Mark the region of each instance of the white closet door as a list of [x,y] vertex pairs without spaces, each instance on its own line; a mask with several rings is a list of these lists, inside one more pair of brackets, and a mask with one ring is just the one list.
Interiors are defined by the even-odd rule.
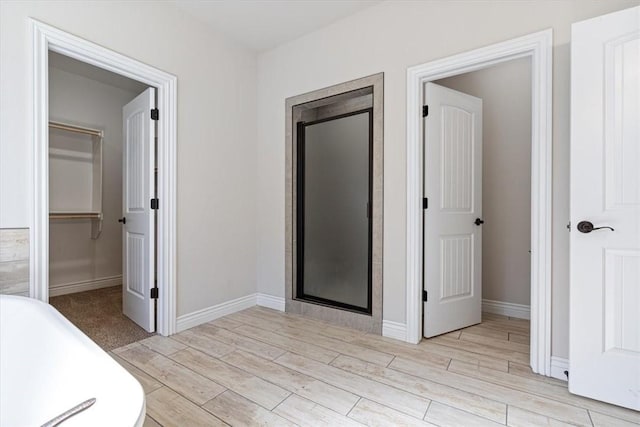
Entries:
[[151,118],[151,111],[154,107],[154,89],[149,88],[123,108],[124,131],[123,164],[123,216],[126,220],[123,229],[123,313],[143,328],[149,332],[155,331],[155,318],[154,301],[151,297],[151,290],[154,286],[155,271],[154,266],[155,216],[150,204],[154,187],[154,140],[155,136],[154,122]]
[[429,110],[425,122],[424,160],[425,164],[424,182],[425,196],[428,200],[428,207],[424,211],[424,288],[429,296],[424,304],[424,337],[431,337],[481,322],[481,263],[482,235],[481,231],[482,209],[482,100],[478,98],[428,82],[425,86],[425,100]]

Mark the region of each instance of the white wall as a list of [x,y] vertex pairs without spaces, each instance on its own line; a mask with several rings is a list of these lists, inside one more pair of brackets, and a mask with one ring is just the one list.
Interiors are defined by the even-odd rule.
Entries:
[[406,214],[406,71],[408,67],[551,27],[554,31],[553,106],[554,110],[553,191],[553,318],[552,355],[566,357],[568,353],[568,235],[566,227],[569,214],[568,198],[569,156],[569,57],[570,23],[638,4],[637,1],[575,1],[463,2],[440,1],[418,2],[390,1],[370,8],[311,34],[262,54],[258,60],[258,126],[257,203],[260,208],[254,217],[258,229],[256,278],[259,292],[280,296],[284,296],[284,220],[285,98],[382,71],[385,75],[384,178],[384,319],[405,323]]
[[[102,211],[104,216],[103,230],[98,239],[91,239],[91,220],[50,220],[49,281],[50,288],[58,288],[62,285],[122,275],[122,225],[116,221],[122,216],[122,107],[140,93],[130,91],[49,66],[49,114],[51,120],[81,125],[104,130],[104,137],[102,142],[103,158],[102,174],[103,178]],[[50,193],[50,198],[55,196]]]
[[481,98],[483,102],[483,125],[482,216],[485,222],[482,226],[482,299],[526,305],[530,305],[531,185],[531,62],[529,57],[506,62],[481,70],[437,81],[441,85]]
[[32,17],[178,76],[177,210],[177,313],[181,315],[255,292],[255,189],[257,178],[255,165],[256,111],[254,99],[256,91],[256,59],[254,54],[225,39],[167,2],[6,2],[0,3],[0,228],[29,227],[31,209],[31,154],[32,132],[31,37],[27,18]]

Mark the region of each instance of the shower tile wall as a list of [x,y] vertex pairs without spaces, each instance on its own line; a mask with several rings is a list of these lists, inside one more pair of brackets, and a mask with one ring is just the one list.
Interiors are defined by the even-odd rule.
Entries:
[[0,229],[0,294],[7,294],[29,296],[29,229],[20,228],[22,229]]

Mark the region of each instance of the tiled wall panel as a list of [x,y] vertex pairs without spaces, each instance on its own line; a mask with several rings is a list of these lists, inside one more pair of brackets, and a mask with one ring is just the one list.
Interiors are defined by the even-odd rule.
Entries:
[[7,294],[29,296],[29,229],[0,229],[0,294]]

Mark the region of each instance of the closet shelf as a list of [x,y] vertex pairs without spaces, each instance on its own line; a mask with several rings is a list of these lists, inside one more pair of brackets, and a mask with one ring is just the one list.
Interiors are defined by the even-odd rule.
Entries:
[[102,219],[102,212],[50,212],[49,216],[51,220],[52,219]]
[[50,220],[58,222],[68,220],[91,220],[91,239],[97,239],[101,235],[103,223],[102,203],[103,167],[103,144],[104,134],[103,130],[84,127],[68,123],[49,121],[49,172],[50,180],[49,184]]
[[49,121],[49,128],[63,130],[76,133],[80,133],[98,137],[103,139],[104,131],[100,130],[77,126],[65,123],[53,121]]

